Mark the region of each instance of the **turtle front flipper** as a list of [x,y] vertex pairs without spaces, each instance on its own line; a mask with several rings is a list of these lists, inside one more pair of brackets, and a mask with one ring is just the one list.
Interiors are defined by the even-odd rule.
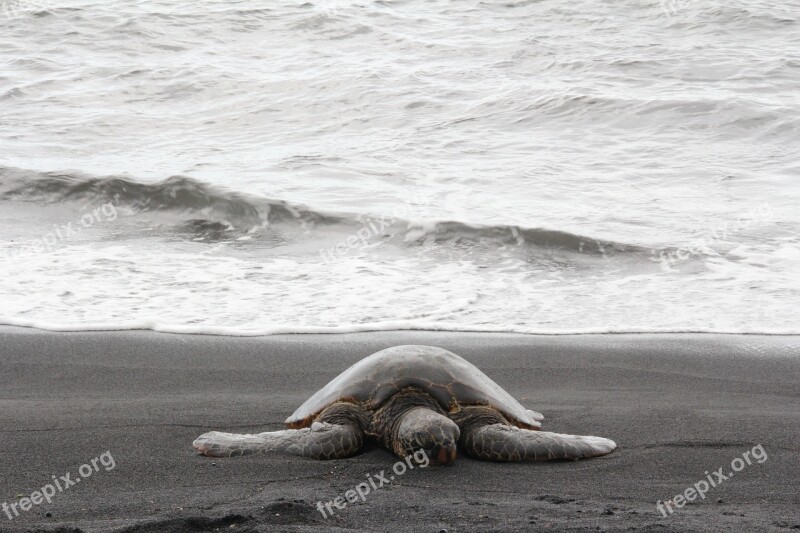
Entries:
[[193,446],[203,455],[214,457],[227,457],[274,452],[284,453],[320,459],[338,459],[353,456],[362,449],[364,436],[360,428],[355,424],[335,424],[320,422],[315,422],[310,428],[293,429],[255,434],[241,434],[223,433],[214,431],[203,434],[193,442]]
[[527,412],[536,422],[540,422],[544,419],[544,415],[536,411],[531,410],[527,410]]
[[605,455],[616,449],[616,443],[603,437],[568,435],[549,432],[528,430],[500,423],[494,424],[472,426],[462,434],[462,446],[469,455],[481,459],[502,462],[536,461],[560,459],[581,459]]

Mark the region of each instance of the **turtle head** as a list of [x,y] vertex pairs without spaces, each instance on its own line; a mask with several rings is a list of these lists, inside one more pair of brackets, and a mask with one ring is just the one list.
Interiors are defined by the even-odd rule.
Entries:
[[449,465],[455,461],[457,454],[457,445],[460,435],[460,431],[457,424],[445,416],[425,407],[417,407],[406,412],[400,422],[396,438],[395,449],[403,456],[412,456],[415,462],[424,467],[429,464],[438,465]]

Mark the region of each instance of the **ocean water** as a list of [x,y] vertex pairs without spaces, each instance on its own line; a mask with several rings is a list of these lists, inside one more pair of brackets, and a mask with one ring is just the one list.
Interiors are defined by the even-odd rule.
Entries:
[[682,0],[560,1],[341,0],[51,1],[0,1],[0,322],[59,330],[146,328],[176,332],[246,334],[355,331],[409,328],[537,333],[696,331],[800,334],[800,2]]

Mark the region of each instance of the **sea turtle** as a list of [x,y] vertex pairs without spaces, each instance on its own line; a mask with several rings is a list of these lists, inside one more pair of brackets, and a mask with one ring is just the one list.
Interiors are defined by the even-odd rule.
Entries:
[[408,345],[389,348],[367,357],[346,370],[305,402],[285,422],[288,429],[251,435],[209,432],[198,437],[193,444],[200,453],[214,457],[226,457],[275,451],[320,459],[338,459],[353,456],[361,450],[367,436],[404,459],[423,449],[431,464],[451,464],[456,458],[457,448],[476,458],[494,461],[530,461],[554,459],[580,459],[608,454],[617,447],[613,441],[601,437],[569,435],[540,431],[542,415],[526,409],[508,393],[477,368],[456,354],[437,347]]

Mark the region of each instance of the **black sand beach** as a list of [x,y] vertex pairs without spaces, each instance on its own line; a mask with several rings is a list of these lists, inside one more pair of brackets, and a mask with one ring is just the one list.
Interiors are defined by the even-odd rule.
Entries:
[[[301,335],[247,338],[172,335],[149,332],[50,333],[31,329],[0,329],[0,503],[13,503],[70,471],[74,479],[81,465],[109,451],[116,467],[108,471],[102,466],[86,479],[12,519],[0,513],[1,531],[427,531],[786,531],[800,528],[800,337],[738,335],[611,335],[541,336],[400,332],[337,335]],[[253,432],[275,429],[307,397],[352,363],[382,348],[399,344],[426,344],[444,347],[469,359],[524,404],[545,414],[544,429],[614,438],[620,448],[608,457],[576,462],[495,464],[462,457],[452,467],[413,469],[326,520],[316,508],[317,501],[329,501],[397,462],[388,452],[374,448],[348,461],[324,462],[279,455],[214,460],[194,454],[192,440],[208,429]],[[666,518],[656,509],[656,502],[676,496],[721,467],[730,473],[732,461],[760,444],[768,457],[761,464],[756,461]]]

